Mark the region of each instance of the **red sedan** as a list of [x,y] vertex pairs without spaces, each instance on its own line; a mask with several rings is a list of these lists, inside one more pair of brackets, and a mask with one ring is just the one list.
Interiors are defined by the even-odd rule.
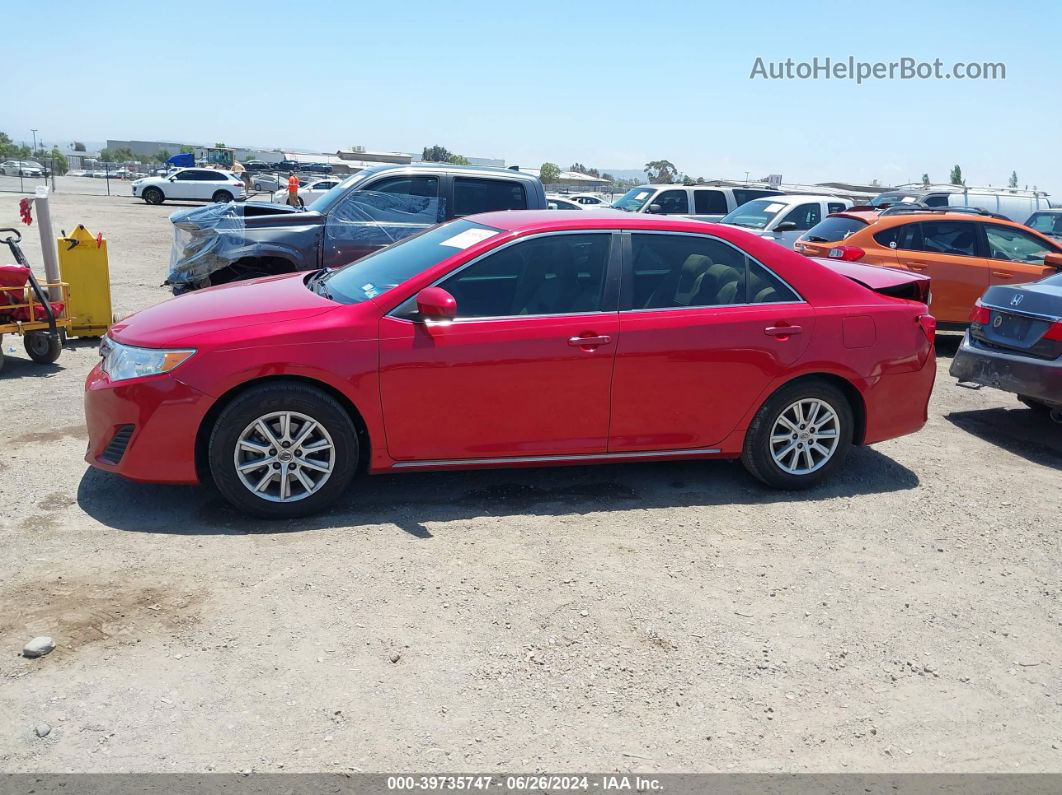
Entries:
[[740,458],[751,473],[772,486],[796,489],[814,484],[840,467],[851,444],[871,444],[922,428],[935,375],[934,320],[927,313],[928,280],[918,275],[843,263],[827,265],[729,227],[622,213],[530,212],[484,213],[437,226],[338,270],[270,277],[191,293],[150,308],[113,325],[101,348],[102,359],[86,380],[89,464],[143,482],[185,484],[211,479],[231,503],[256,516],[289,517],[321,510],[347,491],[356,473],[647,460]]

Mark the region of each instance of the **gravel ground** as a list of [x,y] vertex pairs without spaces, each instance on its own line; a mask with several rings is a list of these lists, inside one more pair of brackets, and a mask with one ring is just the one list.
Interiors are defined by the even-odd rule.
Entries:
[[[73,342],[54,366],[31,365],[17,341],[1,378],[0,543],[4,562],[0,596],[0,765],[4,771],[626,770],[653,771],[1062,771],[1059,578],[1062,428],[1043,421],[1003,392],[960,390],[946,374],[957,337],[941,339],[938,381],[927,428],[918,434],[854,452],[844,475],[812,493],[768,492],[732,463],[668,463],[508,471],[381,476],[362,482],[343,505],[326,516],[280,524],[261,524],[236,514],[208,489],[137,486],[86,468],[81,383],[97,357],[94,343]],[[127,198],[58,195],[52,213],[57,229],[82,224],[109,237],[115,313],[121,314],[162,300],[173,204],[153,208]],[[39,660],[19,657],[23,644],[39,634],[53,637],[58,648]],[[0,219],[16,222],[18,196],[0,195]],[[29,239],[26,253],[39,264],[39,245]]]

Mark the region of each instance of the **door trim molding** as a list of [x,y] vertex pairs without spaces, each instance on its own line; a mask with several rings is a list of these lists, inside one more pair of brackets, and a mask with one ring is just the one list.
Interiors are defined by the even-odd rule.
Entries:
[[395,462],[390,467],[394,469],[479,465],[486,464],[546,463],[555,462],[615,460],[661,457],[681,455],[695,456],[720,454],[722,450],[714,448],[698,448],[696,449],[679,449],[655,451],[567,455],[554,455],[511,457],[413,461]]

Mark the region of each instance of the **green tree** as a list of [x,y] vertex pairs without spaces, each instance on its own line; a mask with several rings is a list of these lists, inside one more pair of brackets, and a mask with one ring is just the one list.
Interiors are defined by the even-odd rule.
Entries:
[[84,143],[78,141],[74,141],[71,146],[74,152],[86,152],[86,147]]
[[579,163],[574,163],[569,167],[569,171],[583,174],[597,178],[600,178],[600,172],[595,168],[591,168]]
[[137,161],[137,156],[127,147],[118,147],[113,149],[106,148],[100,151],[100,161],[115,163],[129,161]]
[[223,142],[218,142],[214,144],[214,148],[227,148],[226,144]]
[[645,164],[644,171],[649,179],[650,184],[668,184],[676,181],[678,174],[678,169],[674,164],[667,160],[654,160]]
[[165,163],[171,156],[170,152],[165,149],[161,149],[155,153],[154,158],[155,161],[161,163]]
[[461,165],[469,165],[471,164],[469,160],[463,156],[457,154],[451,153],[445,162],[452,164]]
[[1012,173],[1008,182],[1008,186],[1011,188],[1018,188],[1018,177],[1016,171],[1012,171]]
[[186,145],[181,145],[178,153],[185,154],[195,154],[195,150],[194,147]]
[[949,180],[951,185],[963,185],[964,181],[960,165],[955,164],[951,170]]
[[5,159],[9,158],[14,147],[14,145],[10,137],[4,132],[0,132],[0,157]]
[[540,172],[539,177],[543,185],[556,184],[560,177],[561,171],[558,165],[551,162],[545,162],[540,167]]
[[58,148],[53,146],[50,152],[45,153],[42,149],[42,157],[50,160],[53,173],[57,176],[61,176],[67,173],[69,169],[69,164],[65,156],[60,152]]
[[930,187],[931,182],[927,172],[922,175],[922,183],[924,187]]
[[424,148],[422,154],[422,160],[426,162],[449,162],[449,158],[454,155],[444,147],[437,145],[433,146]]

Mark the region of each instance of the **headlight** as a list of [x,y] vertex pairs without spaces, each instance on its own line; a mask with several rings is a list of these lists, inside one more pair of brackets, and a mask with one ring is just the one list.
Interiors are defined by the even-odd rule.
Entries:
[[112,381],[117,381],[166,373],[170,372],[197,352],[193,349],[170,350],[142,348],[123,345],[104,335],[100,347],[100,354],[103,358],[102,367]]

